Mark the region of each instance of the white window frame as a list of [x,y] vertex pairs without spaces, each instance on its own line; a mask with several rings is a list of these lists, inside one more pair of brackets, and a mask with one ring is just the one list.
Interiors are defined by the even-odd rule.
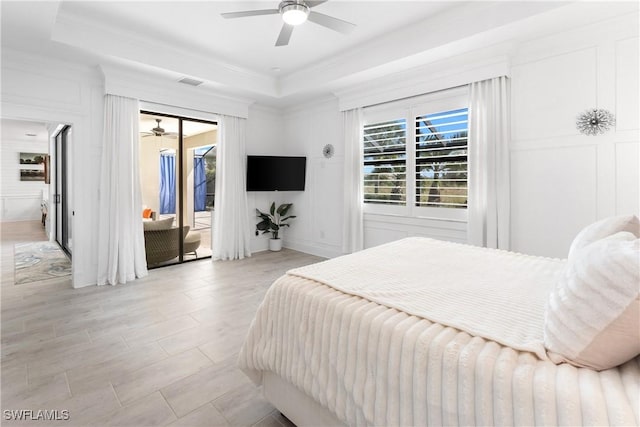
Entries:
[[397,205],[390,206],[372,203],[364,203],[364,213],[394,216],[436,219],[466,222],[468,209],[456,208],[415,206],[416,192],[415,172],[416,168],[416,153],[415,149],[416,141],[415,119],[420,116],[463,108],[469,108],[469,93],[468,86],[456,88],[371,107],[364,108],[364,125],[393,120],[404,119],[407,123],[406,147],[407,158],[406,169],[407,173],[406,192],[406,202],[405,206]]
[[[395,120],[403,119],[406,120],[406,125],[407,131],[405,140],[406,140],[407,161],[405,168],[407,172],[406,178],[410,172],[409,167],[410,133],[412,123],[407,118],[410,111],[406,108],[398,108],[394,106],[386,106],[384,105],[377,108],[374,108],[364,114],[363,126]],[[394,215],[409,216],[408,206],[409,202],[409,180],[406,181],[406,199],[404,205],[388,205],[377,203],[364,203],[364,213],[375,213],[387,215]],[[364,164],[362,164],[361,168],[364,168]]]

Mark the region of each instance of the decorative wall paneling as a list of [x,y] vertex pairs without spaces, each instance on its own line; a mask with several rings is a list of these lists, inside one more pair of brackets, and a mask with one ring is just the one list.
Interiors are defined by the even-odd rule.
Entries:
[[[639,145],[638,102],[638,17],[634,14],[615,18],[530,41],[521,45],[512,60],[512,249],[521,252],[554,257],[566,257],[572,238],[587,224],[607,216],[639,212],[638,197],[640,190],[638,149]],[[608,109],[616,115],[617,126],[602,136],[583,136],[575,129],[575,117],[583,111],[595,107]]]
[[80,287],[95,284],[97,265],[97,248],[94,241],[97,231],[97,216],[99,177],[98,171],[101,163],[103,109],[102,102],[104,92],[102,75],[96,70],[85,66],[75,65],[49,58],[35,56],[3,48],[2,57],[2,117],[11,119],[70,124],[74,135],[71,148],[71,159],[74,177],[82,177],[72,180],[70,190],[76,203],[70,208],[76,213],[71,220],[74,234],[73,287]]

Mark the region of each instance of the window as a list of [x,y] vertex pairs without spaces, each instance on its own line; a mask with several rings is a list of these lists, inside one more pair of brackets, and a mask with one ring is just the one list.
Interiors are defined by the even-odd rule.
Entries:
[[415,205],[445,208],[467,208],[467,157],[468,109],[464,108],[419,116],[415,118],[415,128],[416,194]]
[[406,136],[407,132],[405,119],[399,119],[364,126],[364,202],[391,205],[406,205]]
[[468,87],[462,87],[366,108],[364,112],[363,147],[364,213],[463,221],[467,219],[468,171]]

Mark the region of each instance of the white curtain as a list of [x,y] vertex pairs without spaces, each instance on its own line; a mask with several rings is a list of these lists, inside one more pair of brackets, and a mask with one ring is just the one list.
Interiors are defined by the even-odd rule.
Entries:
[[350,253],[362,250],[364,245],[363,206],[363,117],[362,108],[358,108],[342,112],[345,157],[344,162],[344,211],[343,234],[343,253]]
[[139,105],[138,100],[106,94],[104,101],[104,124],[102,162],[99,196],[99,207],[97,211],[99,218],[98,245],[98,274],[97,281],[98,285],[124,283],[147,275],[142,218],[141,214],[142,210],[139,168]]
[[246,176],[246,156],[245,152],[246,126],[246,119],[229,116],[220,116],[218,127],[219,136],[217,147],[215,202],[212,245],[213,249],[213,260],[241,259],[247,256],[251,256],[250,247],[250,224],[245,182]]
[[469,175],[468,208],[468,242],[474,245],[508,250],[510,243],[510,199],[509,106],[510,93],[508,77],[501,77],[473,83],[470,88],[469,131]]

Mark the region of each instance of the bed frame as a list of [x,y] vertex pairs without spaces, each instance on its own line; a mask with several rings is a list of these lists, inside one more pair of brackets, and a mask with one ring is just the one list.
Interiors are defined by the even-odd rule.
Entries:
[[325,408],[292,385],[273,373],[268,371],[263,371],[263,393],[266,399],[280,411],[285,416],[298,427],[317,426],[347,426],[343,422],[339,420]]

